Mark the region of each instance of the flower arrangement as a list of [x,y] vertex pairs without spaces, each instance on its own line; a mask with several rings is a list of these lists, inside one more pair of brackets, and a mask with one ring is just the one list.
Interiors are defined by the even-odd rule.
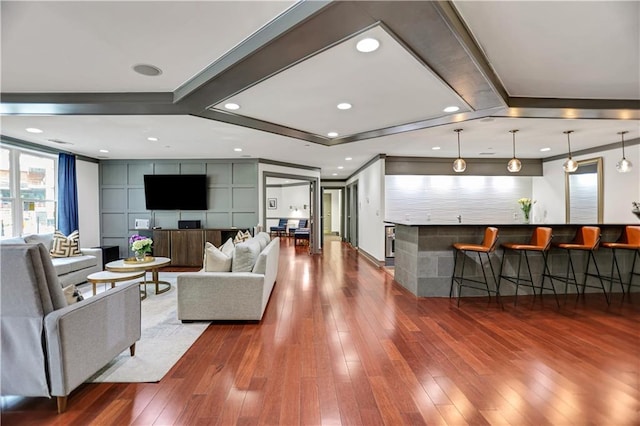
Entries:
[[142,236],[135,234],[129,238],[129,242],[131,250],[136,254],[136,258],[140,258],[144,259],[145,254],[151,251],[153,240],[147,237]]
[[518,205],[519,203],[522,211],[523,211],[525,222],[529,222],[530,213],[532,206],[532,205],[536,203],[537,202],[529,198],[522,198],[518,200]]

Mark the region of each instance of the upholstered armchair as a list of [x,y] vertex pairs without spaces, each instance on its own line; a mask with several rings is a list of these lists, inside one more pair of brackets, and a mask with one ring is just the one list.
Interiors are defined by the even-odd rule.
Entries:
[[296,227],[289,227],[289,235],[290,237],[295,236],[295,234],[296,230],[304,228],[306,228],[308,220],[306,219],[300,219]]
[[277,235],[284,235],[286,232],[287,225],[288,221],[288,219],[284,218],[280,218],[278,224],[279,225],[270,227],[270,235],[276,234]]
[[65,412],[68,395],[77,387],[97,372],[116,356],[128,348],[133,356],[136,342],[140,337],[140,299],[138,283],[128,283],[68,306],[48,252],[42,244],[0,245],[0,279],[1,303],[0,322],[2,342],[1,347],[1,394],[35,397],[57,397],[58,412]]

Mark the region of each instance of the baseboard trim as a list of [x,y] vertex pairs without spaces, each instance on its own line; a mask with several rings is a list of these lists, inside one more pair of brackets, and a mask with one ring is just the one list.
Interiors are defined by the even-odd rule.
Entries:
[[385,266],[385,262],[377,260],[375,257],[368,253],[364,250],[360,248],[357,249],[357,250],[359,254],[360,254],[367,260],[379,268],[381,268]]

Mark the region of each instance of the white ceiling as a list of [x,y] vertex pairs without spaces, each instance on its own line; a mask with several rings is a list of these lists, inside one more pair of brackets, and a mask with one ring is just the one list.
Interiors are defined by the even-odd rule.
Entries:
[[[2,19],[2,92],[150,92],[173,91],[289,7],[294,1],[28,1],[1,1]],[[151,78],[134,73],[131,68],[137,64],[152,64],[162,69],[162,75]]]
[[455,1],[456,7],[478,41],[511,96],[567,98],[622,99],[640,99],[640,1],[504,1],[495,2],[477,1]]
[[[466,158],[483,157],[482,153],[495,152],[492,157],[511,158],[511,129],[517,129],[517,155],[524,158],[543,158],[567,153],[565,130],[576,130],[571,139],[573,151],[619,142],[619,131],[628,130],[627,141],[640,137],[640,120],[620,119],[505,118],[516,110],[468,121],[460,114],[449,115],[440,111],[450,101],[473,113],[461,97],[468,96],[463,75],[446,83],[393,36],[393,28],[364,27],[334,45],[326,46],[304,60],[227,97],[243,106],[235,113],[326,137],[328,131],[338,131],[342,136],[431,119],[444,119],[427,128],[330,146],[190,115],[2,115],[0,124],[3,135],[96,158],[259,158],[321,168],[322,178],[345,178],[377,154],[405,156],[456,157],[455,128],[465,129],[461,136],[462,153]],[[1,93],[90,93],[173,92],[289,8],[292,2],[276,1],[233,2],[215,1],[182,2],[174,1],[108,2],[2,1]],[[454,2],[455,6],[509,95],[539,98],[640,99],[640,2]],[[372,54],[361,54],[352,47],[365,30],[382,40],[381,48]],[[143,77],[130,70],[138,63],[154,64],[164,71],[160,77]],[[354,107],[347,111],[337,111],[336,102],[349,101]],[[45,130],[42,134],[26,133],[27,126]],[[438,45],[438,40],[422,39],[420,43]],[[564,108],[561,116],[570,118],[573,110]],[[73,145],[55,144],[50,139],[66,141]],[[150,135],[159,138],[158,143],[146,140]],[[541,154],[542,147],[553,148]]]

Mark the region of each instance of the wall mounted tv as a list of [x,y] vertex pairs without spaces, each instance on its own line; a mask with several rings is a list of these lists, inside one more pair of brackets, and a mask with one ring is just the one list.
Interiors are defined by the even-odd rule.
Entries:
[[202,174],[186,174],[184,175],[144,175],[144,183],[146,210],[207,210],[207,184],[206,175]]

